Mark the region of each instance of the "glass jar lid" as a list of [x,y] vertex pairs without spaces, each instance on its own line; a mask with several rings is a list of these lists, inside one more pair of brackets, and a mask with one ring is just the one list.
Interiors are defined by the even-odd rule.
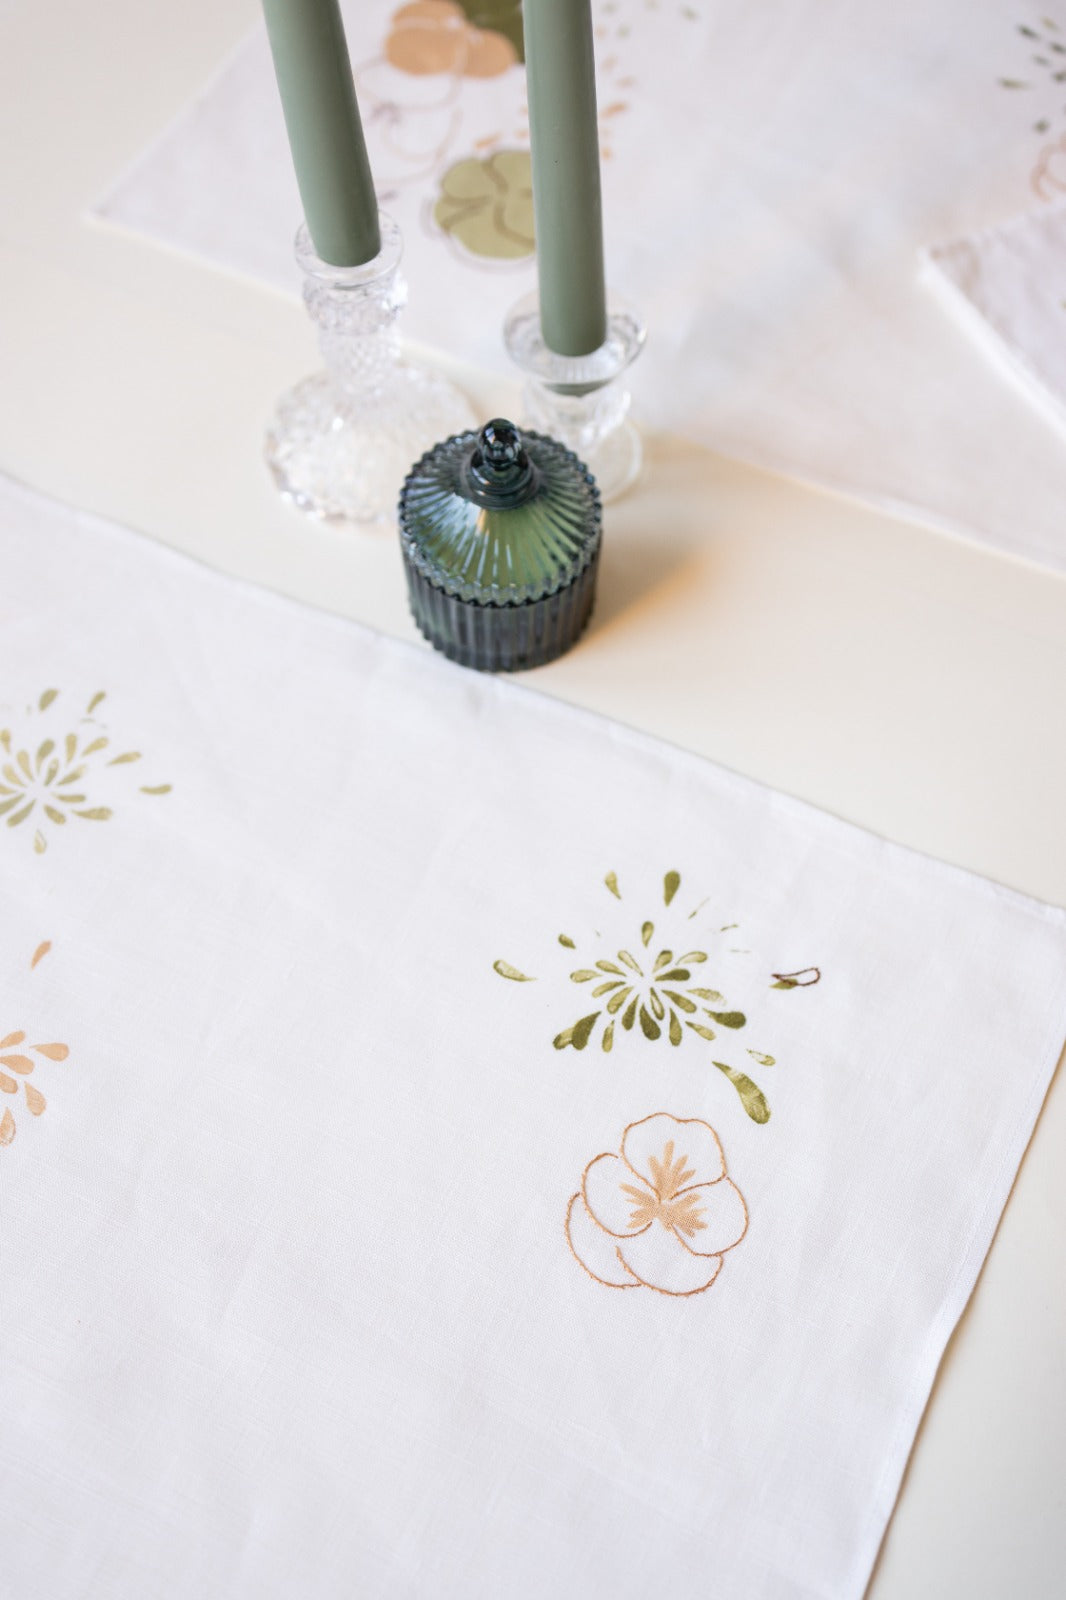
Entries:
[[600,497],[593,477],[574,453],[556,441],[533,432],[522,433],[508,420],[497,417],[480,429],[451,437],[434,447],[415,464],[402,487],[399,506],[400,531],[405,559],[426,582],[461,600],[494,607],[538,601],[572,585],[597,556],[603,527]]

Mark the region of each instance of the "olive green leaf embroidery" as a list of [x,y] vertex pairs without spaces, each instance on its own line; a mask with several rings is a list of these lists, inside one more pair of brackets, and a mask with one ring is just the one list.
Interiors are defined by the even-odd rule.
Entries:
[[519,982],[528,982],[536,981],[503,960],[496,960],[493,964],[495,971],[502,977]]
[[1066,189],[1066,132],[1061,131],[1066,104],[1063,97],[1066,86],[1066,32],[1054,18],[1045,16],[1014,24],[1016,60],[1012,70],[996,79],[1000,88],[1009,92],[1016,105],[1019,119],[1023,116],[1043,142],[1029,176],[1030,187],[1039,200],[1050,201],[1058,199]]
[[727,1077],[736,1090],[746,1113],[755,1123],[764,1124],[769,1120],[771,1114],[769,1105],[763,1092],[748,1075],[722,1062],[715,1060],[712,1064]]
[[[655,940],[655,922],[648,918],[640,923],[639,938],[632,941],[633,948],[622,947],[599,956],[592,965],[570,972],[570,980],[577,985],[590,985],[589,996],[602,1004],[558,1034],[553,1042],[556,1048],[584,1048],[601,1022],[600,1047],[607,1053],[613,1048],[617,1023],[628,1032],[637,1027],[646,1039],[653,1042],[665,1037],[673,1047],[680,1046],[686,1028],[708,1042],[716,1038],[720,1028],[734,1031],[746,1027],[745,1013],[729,1007],[721,990],[710,986],[703,970],[710,958],[704,949],[689,949],[679,953]],[[680,874],[673,870],[664,876],[662,894],[664,907],[670,907],[681,885]],[[616,873],[609,872],[603,882],[615,900],[624,899]]]
[[[732,1084],[748,1117],[764,1124],[771,1114],[766,1096],[748,1072],[717,1056],[748,1026],[748,1015],[729,1001],[719,984],[727,981],[719,975],[726,956],[752,953],[732,942],[713,956],[705,946],[737,931],[738,923],[726,923],[700,939],[700,947],[676,949],[678,931],[705,911],[706,899],[686,914],[674,905],[682,884],[680,872],[671,869],[662,879],[662,906],[667,915],[669,945],[656,932],[656,919],[649,917],[634,925],[634,938],[616,948],[595,934],[597,944],[586,961],[569,972],[569,981],[581,988],[592,1005],[553,1037],[554,1049],[583,1051],[597,1039],[602,1052],[610,1053],[624,1033],[677,1048],[691,1036],[714,1046],[711,1062]],[[787,991],[816,984],[822,975],[817,967],[772,974],[770,988]],[[506,960],[497,959],[493,968],[501,977],[528,984],[536,979]],[[744,1047],[748,1059],[762,1069],[776,1066],[775,1056],[755,1047]],[[602,884],[614,901],[625,901],[617,872],[607,872]],[[557,938],[562,949],[578,953],[577,940],[565,932]]]
[[1052,125],[1062,107],[1062,87],[1066,82],[1066,39],[1054,18],[1043,17],[1034,26],[1027,23],[1015,24],[1015,31],[1022,42],[1016,46],[1019,53],[1025,55],[1024,76],[1004,75],[997,79],[999,87],[1010,91],[1035,92],[1035,104],[1026,100],[1026,115],[1037,114],[1032,126],[1036,133],[1045,134],[1051,131]]
[[[109,768],[131,769],[143,759],[140,750],[116,748],[98,712],[107,694],[100,690],[90,698],[80,718],[73,718],[58,707],[60,693],[55,687],[44,690],[34,704],[27,706],[21,724],[0,727],[0,818],[12,829],[33,818],[33,850],[40,855],[46,851],[51,833],[72,818],[97,822],[111,820],[114,806],[100,803],[101,798],[112,799],[113,783]],[[159,796],[172,791],[169,782],[136,785],[142,795]]]

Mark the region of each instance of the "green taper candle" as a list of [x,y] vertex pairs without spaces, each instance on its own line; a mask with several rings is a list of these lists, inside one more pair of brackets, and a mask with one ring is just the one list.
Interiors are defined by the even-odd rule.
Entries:
[[336,0],[263,0],[263,7],[306,224],[317,255],[332,266],[356,266],[373,259],[381,250],[377,205],[357,103],[342,20]]
[[541,330],[546,346],[556,353],[569,356],[585,355],[603,345],[607,334],[595,71],[590,0],[524,0],[523,8]]

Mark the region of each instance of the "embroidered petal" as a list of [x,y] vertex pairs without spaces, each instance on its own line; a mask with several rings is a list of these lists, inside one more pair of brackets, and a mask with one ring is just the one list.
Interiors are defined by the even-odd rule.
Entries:
[[673,1143],[672,1156],[675,1163],[684,1158],[684,1165],[676,1169],[680,1178],[678,1192],[692,1185],[714,1183],[724,1175],[726,1169],[721,1145],[713,1128],[700,1119],[679,1119],[665,1113],[657,1113],[627,1127],[622,1142],[622,1155],[631,1168],[648,1183],[655,1186],[667,1145]]
[[619,1258],[639,1282],[662,1293],[681,1296],[699,1293],[713,1283],[722,1265],[722,1256],[697,1256],[683,1246],[672,1231],[657,1224],[642,1234],[620,1242],[617,1247]]
[[595,1224],[590,1216],[580,1194],[575,1194],[570,1201],[566,1218],[566,1236],[572,1252],[579,1263],[590,1276],[606,1286],[626,1288],[637,1287],[637,1283],[618,1258],[615,1241]]
[[744,1238],[748,1225],[748,1212],[743,1196],[731,1179],[726,1177],[711,1185],[701,1185],[684,1191],[690,1206],[681,1212],[673,1226],[683,1245],[696,1255],[706,1257],[724,1254]]
[[466,35],[468,43],[466,62],[463,70],[464,76],[482,78],[498,76],[516,62],[517,58],[513,44],[501,34],[491,29],[469,28]]
[[393,17],[393,30],[385,40],[385,54],[392,66],[402,72],[418,76],[460,72],[466,59],[465,16],[459,7],[442,0],[422,0],[421,4],[404,5]]
[[602,1154],[589,1163],[582,1180],[582,1191],[585,1204],[594,1221],[609,1234],[624,1237],[648,1227],[651,1219],[650,1213],[656,1202],[654,1193],[642,1180],[636,1177],[629,1166],[614,1154]]

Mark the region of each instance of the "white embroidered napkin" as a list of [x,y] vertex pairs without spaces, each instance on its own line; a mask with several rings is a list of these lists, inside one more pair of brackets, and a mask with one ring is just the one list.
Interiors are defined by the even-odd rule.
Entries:
[[929,250],[936,281],[991,358],[1008,366],[1033,400],[1061,427],[1066,423],[1066,204],[1062,203]]
[[[1066,9],[1029,24],[993,0],[958,0],[931,13],[924,0],[874,7],[773,0],[756,7],[718,0],[594,0],[609,280],[645,313],[652,335],[631,380],[637,412],[649,426],[685,435],[726,453],[938,522],[1052,566],[1066,569],[1066,467],[1061,448],[944,315],[920,281],[922,248],[1015,213],[1062,182]],[[402,225],[411,291],[405,334],[489,369],[507,370],[501,330],[507,309],[534,284],[528,137],[517,0],[369,0],[345,6],[354,71],[381,202]],[[296,290],[291,241],[300,212],[265,35],[259,29],[99,204],[103,218]]]
[[0,1544],[11,1596],[289,1600],[297,1594],[480,1600],[668,1594],[733,1600],[862,1595],[943,1348],[979,1271],[1066,1033],[1066,916],[911,853],[649,738],[218,576],[100,522],[0,484],[5,580],[0,593],[0,859],[3,868],[0,1173],[4,1246]]

